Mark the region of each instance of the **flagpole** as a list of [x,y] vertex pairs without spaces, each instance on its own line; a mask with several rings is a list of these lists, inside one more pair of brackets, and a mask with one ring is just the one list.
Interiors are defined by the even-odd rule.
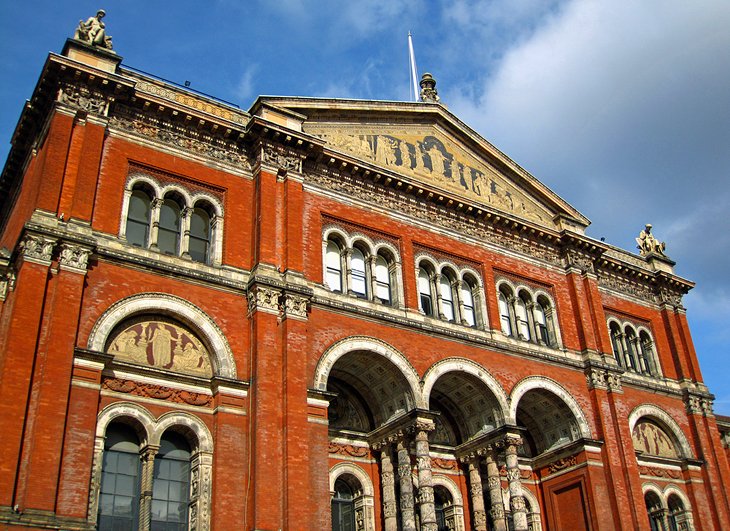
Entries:
[[419,96],[417,74],[416,64],[411,32],[409,30],[408,35],[409,59],[410,73],[410,77],[412,84],[413,94],[413,101],[419,101]]

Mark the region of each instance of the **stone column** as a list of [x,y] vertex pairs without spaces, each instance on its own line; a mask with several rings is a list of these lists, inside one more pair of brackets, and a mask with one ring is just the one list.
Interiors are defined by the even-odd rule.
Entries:
[[190,259],[191,257],[189,253],[189,244],[191,221],[193,212],[193,208],[185,206],[181,212],[181,237],[179,247],[179,253],[183,258]]
[[479,458],[475,455],[469,458],[468,462],[469,484],[473,518],[473,529],[476,531],[487,531],[487,519],[484,501],[482,480],[480,470]]
[[151,203],[150,222],[150,228],[148,244],[149,247],[154,250],[158,250],[158,244],[159,224],[161,207],[164,199],[154,198]]
[[421,531],[437,531],[437,525],[435,511],[431,464],[429,452],[428,436],[428,432],[435,428],[433,421],[428,421],[424,422],[417,422],[415,440],[418,475],[418,495],[421,526]]
[[153,483],[154,459],[159,450],[159,447],[153,446],[147,446],[142,451],[140,457],[142,463],[141,470],[140,509],[139,507],[139,531],[149,531],[151,524],[151,508],[153,492]]
[[518,446],[522,444],[522,438],[516,435],[509,435],[504,439],[505,449],[505,457],[509,487],[510,505],[515,531],[527,531],[526,504],[522,492],[518,462],[517,451]]
[[381,479],[383,494],[383,507],[385,531],[397,531],[398,527],[397,516],[397,503],[395,493],[395,480],[393,466],[391,456],[391,449],[390,445],[386,444],[381,447]]
[[506,531],[507,527],[502,496],[501,483],[498,465],[496,459],[496,450],[490,447],[487,452],[486,456],[487,474],[487,482],[489,491],[490,505],[490,513],[495,531]]
[[368,275],[366,275],[367,289],[367,294],[368,300],[372,301],[377,299],[376,294],[377,290],[376,269],[376,255],[370,255],[365,258],[366,263],[366,267],[368,271]]
[[414,500],[413,485],[411,471],[411,464],[407,441],[405,437],[401,437],[397,443],[398,475],[400,490],[401,531],[416,531],[414,508]]

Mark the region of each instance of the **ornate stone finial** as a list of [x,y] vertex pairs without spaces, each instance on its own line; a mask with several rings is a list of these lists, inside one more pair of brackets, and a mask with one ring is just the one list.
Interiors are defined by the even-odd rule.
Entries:
[[106,14],[104,10],[100,8],[95,16],[88,18],[86,21],[80,20],[78,26],[75,31],[74,38],[87,44],[100,47],[110,51],[113,49],[112,42],[112,37],[106,34],[105,29],[105,25],[102,21]]
[[652,224],[646,224],[645,229],[641,231],[638,237],[636,238],[637,246],[642,256],[646,256],[652,254],[656,254],[662,256],[666,256],[665,251],[666,246],[665,242],[661,242],[655,238],[653,234],[651,234]]
[[430,73],[424,73],[420,82],[421,90],[420,94],[420,98],[422,102],[433,103],[439,103],[440,99],[438,95],[438,91],[436,89],[436,81]]

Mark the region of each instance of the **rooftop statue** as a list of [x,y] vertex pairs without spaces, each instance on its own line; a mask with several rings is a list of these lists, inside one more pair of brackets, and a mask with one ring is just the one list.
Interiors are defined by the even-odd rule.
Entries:
[[89,18],[84,22],[82,19],[75,31],[74,39],[78,40],[93,46],[97,46],[108,50],[112,50],[112,37],[107,35],[105,31],[105,25],[102,20],[105,16],[105,10],[98,10],[95,16]]
[[638,237],[636,238],[637,246],[642,256],[646,256],[652,254],[656,254],[662,256],[666,256],[665,251],[666,246],[665,242],[661,242],[655,238],[653,234],[651,234],[652,224],[646,224],[645,229],[641,231]]
[[420,82],[421,89],[420,96],[421,102],[439,103],[440,99],[438,95],[438,92],[435,87],[436,85],[436,81],[430,73],[424,73]]

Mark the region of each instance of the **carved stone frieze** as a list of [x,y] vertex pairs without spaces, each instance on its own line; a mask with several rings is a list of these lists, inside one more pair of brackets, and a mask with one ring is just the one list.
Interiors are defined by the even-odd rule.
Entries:
[[59,89],[58,101],[88,113],[105,116],[107,114],[110,100],[104,94],[94,91],[83,85],[67,85]]
[[354,457],[363,458],[369,456],[369,451],[367,448],[345,444],[341,444],[332,442],[329,442],[328,449],[329,454],[333,454],[340,455],[347,457]]
[[663,303],[665,303],[678,308],[682,308],[682,293],[678,291],[667,286],[662,286],[659,290],[659,300]]
[[639,470],[640,474],[652,476],[661,478],[674,479],[676,480],[682,477],[681,471],[679,470],[670,469],[643,465],[639,465]]
[[574,267],[579,269],[584,273],[595,273],[594,260],[591,255],[583,253],[575,249],[567,248],[564,253],[566,266],[569,267]]
[[267,286],[257,285],[248,290],[248,309],[250,314],[256,311],[261,311],[278,315],[280,310],[280,305],[279,301],[281,296],[281,291]]
[[685,397],[685,403],[687,412],[691,414],[702,414],[703,412],[701,404],[702,400],[701,396],[690,394]]
[[273,144],[266,143],[261,146],[261,153],[260,157],[261,163],[273,166],[282,171],[292,171],[297,173],[301,173],[302,162],[303,156],[294,151],[286,149],[285,147]]
[[358,181],[350,176],[325,168],[316,167],[305,175],[306,181],[364,201],[374,202],[381,206],[455,231],[508,249],[523,254],[547,261],[556,265],[562,265],[562,259],[556,248],[539,243],[526,237],[496,228],[478,219],[466,217],[444,207],[408,196],[375,184]]
[[60,247],[61,247],[59,255],[59,264],[62,269],[85,273],[88,265],[88,259],[92,251],[88,248],[77,244],[67,242],[63,242]]
[[250,170],[250,164],[247,156],[243,149],[235,143],[221,138],[205,134],[190,127],[164,122],[123,106],[118,105],[110,119],[110,126],[153,139],[184,150],[196,155],[207,157],[216,161],[234,166],[240,169]]
[[607,378],[606,372],[604,370],[590,367],[585,372],[587,382],[589,389],[608,389]]
[[458,464],[456,460],[442,458],[438,458],[434,457],[431,461],[433,467],[443,470],[450,470],[455,471],[459,469]]
[[102,383],[102,388],[111,391],[178,403],[192,405],[209,407],[212,403],[212,396],[204,394],[171,388],[163,386],[145,383],[141,383],[126,379],[112,378],[105,378]]
[[610,371],[606,373],[606,381],[608,385],[609,392],[617,392],[615,393],[623,392],[622,385],[621,376],[619,373],[611,372]]
[[50,265],[55,245],[57,240],[43,236],[28,233],[20,244],[24,259],[26,260],[45,265]]
[[605,270],[599,270],[598,275],[599,286],[614,290],[640,299],[654,304],[657,300],[656,294],[651,286],[647,284],[631,280],[625,277],[613,274]]
[[549,464],[548,468],[550,473],[554,473],[576,465],[577,463],[577,456],[573,455],[565,458],[561,458]]

